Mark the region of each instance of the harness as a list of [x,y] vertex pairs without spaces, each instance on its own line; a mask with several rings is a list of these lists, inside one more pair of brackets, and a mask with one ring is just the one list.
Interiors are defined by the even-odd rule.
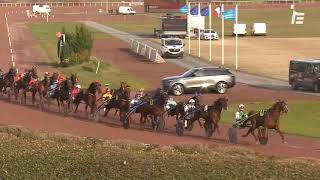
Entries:
[[193,113],[200,111],[203,107],[204,109],[204,105],[202,105],[192,111],[189,112],[182,117],[182,119],[186,119],[184,118],[188,116],[191,114],[195,114]]

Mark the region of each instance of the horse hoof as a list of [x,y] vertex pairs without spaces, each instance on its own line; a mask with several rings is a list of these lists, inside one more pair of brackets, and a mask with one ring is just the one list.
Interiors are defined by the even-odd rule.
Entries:
[[259,145],[260,144],[259,141],[256,141],[256,145]]

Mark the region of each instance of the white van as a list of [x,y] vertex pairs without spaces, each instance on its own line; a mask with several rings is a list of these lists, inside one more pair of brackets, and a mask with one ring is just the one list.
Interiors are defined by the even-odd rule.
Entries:
[[266,29],[267,29],[266,27],[266,23],[254,23],[252,27],[252,35],[265,35],[267,34]]
[[49,5],[33,5],[32,10],[33,13],[37,13],[41,14],[43,13],[47,14],[51,13],[51,9]]
[[246,35],[246,24],[234,24],[233,29],[233,35],[237,35],[235,34],[242,35]]
[[120,14],[132,15],[136,14],[136,11],[133,10],[132,7],[126,6],[120,6],[118,12]]

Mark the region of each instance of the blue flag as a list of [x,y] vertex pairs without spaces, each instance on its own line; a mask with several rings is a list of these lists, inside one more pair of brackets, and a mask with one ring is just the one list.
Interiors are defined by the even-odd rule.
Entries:
[[234,20],[235,18],[236,12],[235,14],[235,9],[231,9],[229,10],[228,10],[224,12],[223,13],[225,21],[226,20]]
[[186,5],[182,6],[179,10],[180,13],[188,14],[188,10],[189,10],[187,3]]
[[191,15],[198,15],[199,11],[199,9],[198,5],[194,7],[193,7],[190,12]]
[[201,16],[209,16],[209,7],[204,7],[206,8],[201,9]]

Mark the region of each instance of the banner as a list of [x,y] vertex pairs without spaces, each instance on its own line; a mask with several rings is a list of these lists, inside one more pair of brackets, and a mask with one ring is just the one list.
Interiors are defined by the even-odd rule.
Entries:
[[198,15],[199,13],[199,9],[198,5],[194,7],[190,10],[190,14],[193,15]]
[[236,10],[234,9],[230,9],[228,10],[223,13],[224,17],[224,20],[235,20],[236,16]]
[[209,16],[209,7],[206,7],[200,10],[202,11],[200,12],[201,14],[201,16]]
[[188,12],[189,8],[188,8],[187,4],[183,6],[179,9],[180,14],[181,13],[188,14]]
[[214,10],[213,15],[216,16],[220,17],[222,12],[221,9],[221,7],[216,7]]

